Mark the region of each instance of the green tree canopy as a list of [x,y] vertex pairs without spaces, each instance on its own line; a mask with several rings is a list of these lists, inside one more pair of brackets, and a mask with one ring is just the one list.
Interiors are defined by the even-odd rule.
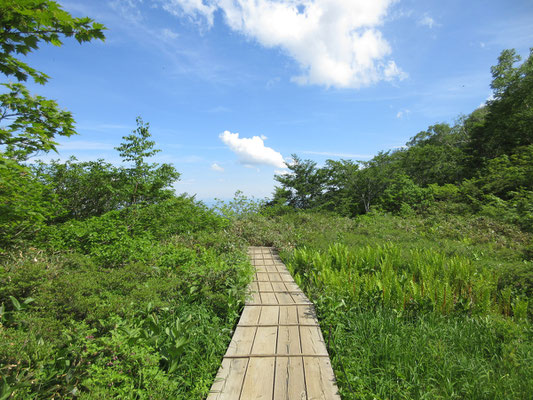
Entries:
[[104,26],[87,17],[75,18],[61,8],[59,4],[50,0],[2,0],[0,7],[0,71],[8,78],[13,77],[20,83],[1,83],[5,90],[0,96],[0,150],[4,155],[14,159],[24,160],[33,153],[40,150],[47,151],[55,149],[54,135],[70,136],[75,133],[72,114],[61,109],[55,101],[39,96],[32,96],[22,83],[30,77],[37,83],[44,84],[49,77],[21,60],[19,56],[24,56],[38,49],[41,43],[48,43],[61,47],[63,37],[73,37],[80,43],[98,39],[104,40]]
[[487,113],[484,123],[478,125],[473,129],[469,149],[474,164],[480,164],[489,159],[505,154],[509,155],[513,153],[515,149],[533,144],[533,49],[531,49],[529,57],[522,64],[516,65],[522,58],[513,50],[504,50],[499,57],[497,65],[491,68],[493,79],[491,86],[494,98],[487,103]]

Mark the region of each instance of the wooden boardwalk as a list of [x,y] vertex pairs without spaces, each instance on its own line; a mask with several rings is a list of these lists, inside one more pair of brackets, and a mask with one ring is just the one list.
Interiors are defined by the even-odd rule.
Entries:
[[313,306],[296,284],[285,266],[272,248],[264,247],[250,247],[249,253],[256,270],[255,278],[250,287],[250,295],[209,395],[208,400],[340,400],[329,358]]

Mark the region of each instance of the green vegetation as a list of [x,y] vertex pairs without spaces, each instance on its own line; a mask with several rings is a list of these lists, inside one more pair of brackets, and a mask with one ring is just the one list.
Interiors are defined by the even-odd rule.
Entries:
[[247,238],[251,244],[276,245],[296,280],[315,305],[343,399],[407,399],[432,398],[527,399],[533,388],[533,333],[532,318],[533,268],[530,251],[531,234],[511,225],[483,216],[466,216],[443,214],[427,216],[374,212],[352,219],[322,212],[283,210],[272,216],[272,210],[238,219],[232,226],[234,232]]
[[436,124],[417,134],[401,150],[381,153],[369,161],[329,160],[321,167],[294,154],[289,174],[276,176],[279,186],[262,215],[250,215],[235,222],[232,228],[253,244],[272,244],[282,250],[282,255],[297,282],[315,304],[343,399],[410,399],[414,398],[525,399],[533,392],[533,113],[530,106],[533,90],[533,51],[523,64],[513,50],[505,50],[492,70],[494,98],[468,116],[462,117],[452,126],[445,123]]
[[147,123],[138,117],[136,129],[116,148],[125,164],[117,167],[102,160],[28,164],[29,155],[55,149],[54,137],[75,134],[73,116],[48,99],[30,95],[22,83],[29,77],[42,84],[48,77],[15,57],[36,50],[40,41],[61,46],[60,38],[73,36],[80,42],[103,38],[104,27],[87,18],[73,18],[51,0],[4,0],[0,17],[0,72],[19,81],[5,84],[0,101],[0,399],[63,398],[205,399],[241,310],[252,271],[245,252],[247,245],[275,245],[304,291],[315,302],[342,396],[346,399],[401,399],[420,398],[525,399],[533,392],[533,110],[533,53],[522,64],[513,50],[505,50],[492,70],[494,97],[485,106],[451,124],[438,123],[417,134],[399,151],[380,153],[370,161],[328,160],[323,167],[294,155],[289,174],[276,176],[279,186],[270,202],[250,202],[239,192],[234,200],[210,209],[193,198],[175,195],[171,188],[180,175],[171,165],[148,162],[156,152]]

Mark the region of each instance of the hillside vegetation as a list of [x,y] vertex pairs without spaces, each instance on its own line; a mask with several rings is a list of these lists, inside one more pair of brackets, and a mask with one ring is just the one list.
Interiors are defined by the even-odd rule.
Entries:
[[51,100],[30,94],[23,82],[29,78],[45,84],[47,76],[16,58],[37,49],[40,42],[61,45],[61,38],[73,37],[80,42],[104,38],[104,27],[87,18],[73,18],[51,0],[7,1],[0,16],[0,72],[18,82],[4,84],[0,101],[0,399],[169,399],[205,399],[243,306],[252,268],[245,253],[248,245],[276,246],[301,287],[315,304],[343,399],[409,399],[414,398],[525,399],[533,392],[533,99],[533,55],[521,63],[514,51],[506,50],[492,69],[494,97],[487,104],[452,124],[439,123],[415,135],[402,150],[380,153],[370,161],[332,160],[320,167],[295,155],[289,174],[276,176],[279,185],[270,201],[253,202],[238,194],[233,201],[210,209],[190,196],[175,194],[171,188],[180,175],[172,165],[148,162],[157,151],[148,124],[138,117],[136,127],[116,148],[123,162],[119,167],[103,160],[42,163],[31,161],[36,154],[55,149],[57,137],[75,134],[72,116]]

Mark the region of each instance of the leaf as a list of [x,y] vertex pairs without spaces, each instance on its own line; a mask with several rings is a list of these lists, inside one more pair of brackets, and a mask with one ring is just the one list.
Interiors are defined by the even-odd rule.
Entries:
[[13,296],[9,296],[10,299],[16,311],[20,311],[22,307],[21,306],[20,302],[14,297]]

